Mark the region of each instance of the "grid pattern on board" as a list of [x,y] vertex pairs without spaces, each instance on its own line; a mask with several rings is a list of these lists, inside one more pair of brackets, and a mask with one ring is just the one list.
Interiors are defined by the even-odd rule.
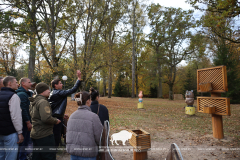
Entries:
[[202,112],[203,112],[203,107],[206,106],[215,106],[215,114],[223,115],[227,115],[227,106],[226,106],[227,104],[226,99],[216,99],[202,98],[198,98],[199,102],[198,105],[199,103],[199,111]]
[[[224,91],[223,73],[222,68],[213,68],[215,69],[203,70],[198,71],[198,81],[199,79],[198,83],[202,83],[210,82],[212,85],[212,90]],[[200,90],[199,84],[198,85],[198,90]]]

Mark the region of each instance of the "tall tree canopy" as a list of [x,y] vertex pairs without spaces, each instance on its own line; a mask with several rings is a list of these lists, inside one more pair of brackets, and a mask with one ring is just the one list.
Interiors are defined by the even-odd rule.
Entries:
[[[176,76],[177,66],[181,61],[185,59],[187,55],[192,53],[187,46],[188,46],[187,42],[190,40],[192,35],[190,31],[195,26],[195,22],[193,18],[193,10],[185,11],[180,8],[163,8],[159,5],[152,4],[148,9],[148,15],[151,22],[151,31],[150,36],[151,44],[154,48],[157,55],[158,66],[164,65],[167,77],[168,78],[163,81],[169,85],[169,99],[173,99],[173,87],[175,80]],[[161,67],[158,67],[158,73],[161,74]],[[161,75],[158,77],[161,78]]]

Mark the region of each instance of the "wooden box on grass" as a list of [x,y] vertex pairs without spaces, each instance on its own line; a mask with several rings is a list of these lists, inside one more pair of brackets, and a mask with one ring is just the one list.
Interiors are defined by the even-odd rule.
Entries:
[[130,140],[129,139],[129,143],[136,149],[141,150],[147,150],[151,148],[151,142],[150,133],[147,132],[142,129],[138,129],[140,130],[130,130],[128,131],[132,133],[132,136]]

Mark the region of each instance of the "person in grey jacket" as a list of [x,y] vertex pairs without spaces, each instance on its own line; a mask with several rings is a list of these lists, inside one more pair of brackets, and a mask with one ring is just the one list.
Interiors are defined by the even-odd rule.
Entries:
[[75,100],[77,101],[78,107],[79,105],[78,110],[71,114],[70,118],[69,118],[67,126],[66,143],[67,152],[72,155],[71,156],[71,160],[96,160],[96,158],[98,154],[98,148],[101,135],[103,127],[99,118],[98,115],[92,112],[90,107],[91,103],[90,95],[89,93],[84,91],[84,92],[77,93],[75,96]]

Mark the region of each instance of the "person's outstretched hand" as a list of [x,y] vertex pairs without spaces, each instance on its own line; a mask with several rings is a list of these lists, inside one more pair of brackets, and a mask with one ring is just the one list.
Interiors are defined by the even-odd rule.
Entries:
[[81,74],[80,70],[77,70],[77,74],[78,80],[81,80]]

